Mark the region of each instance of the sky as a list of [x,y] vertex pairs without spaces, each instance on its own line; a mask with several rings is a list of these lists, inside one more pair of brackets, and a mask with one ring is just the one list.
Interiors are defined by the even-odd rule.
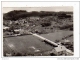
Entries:
[[6,13],[13,10],[25,10],[29,12],[34,11],[57,11],[55,12],[64,11],[73,11],[73,7],[71,6],[59,6],[55,7],[3,7],[3,13]]

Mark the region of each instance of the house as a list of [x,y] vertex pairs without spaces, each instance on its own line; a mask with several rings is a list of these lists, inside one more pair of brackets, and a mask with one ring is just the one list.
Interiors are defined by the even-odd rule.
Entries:
[[53,52],[53,54],[59,56],[67,54],[66,53],[66,47],[64,46],[59,45],[59,46],[54,48],[50,53],[52,54]]
[[10,53],[6,53],[6,56],[12,56],[12,54]]
[[66,50],[66,54],[67,56],[71,56],[75,54],[71,51],[72,50],[66,49]]
[[9,29],[9,27],[5,26],[3,26],[3,29]]
[[3,31],[5,31],[9,30],[9,27],[5,26],[3,26]]
[[19,29],[15,29],[14,32],[14,34],[21,35],[30,34],[27,30]]
[[65,39],[63,40],[62,40],[61,44],[63,45],[67,45],[66,44],[68,45],[71,44],[70,40]]
[[34,20],[39,20],[39,17],[35,16],[31,16],[33,17],[28,18],[33,21]]
[[66,39],[62,41],[65,43],[69,43],[71,41]]
[[15,34],[24,34],[24,30],[22,29],[16,29],[14,30]]

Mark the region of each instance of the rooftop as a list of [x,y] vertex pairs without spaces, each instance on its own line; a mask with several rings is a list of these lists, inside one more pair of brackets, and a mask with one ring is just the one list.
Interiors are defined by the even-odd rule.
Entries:
[[67,50],[66,49],[66,47],[64,46],[59,45],[60,46],[53,48],[58,52]]
[[10,27],[4,26],[3,25],[3,29],[8,29]]

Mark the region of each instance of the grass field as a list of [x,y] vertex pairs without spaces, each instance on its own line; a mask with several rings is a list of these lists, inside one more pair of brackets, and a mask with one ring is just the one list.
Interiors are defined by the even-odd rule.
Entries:
[[[41,41],[42,40],[37,37],[30,35],[24,35],[26,36],[21,36],[13,37],[5,38],[5,39],[3,43],[4,48],[3,46],[4,52],[5,52],[9,53],[13,51],[17,52],[15,53],[19,52],[23,54],[24,53],[35,53],[35,50],[39,50],[37,51],[40,52],[45,51],[53,49],[53,47],[49,45],[48,45]],[[56,39],[60,39],[59,40],[65,36],[67,36],[71,34],[73,34],[73,32],[71,31],[60,31],[62,30],[52,33],[46,34],[41,34],[41,36],[42,36],[53,41],[55,41]],[[69,38],[71,42],[72,40],[73,42],[73,38]]]
[[37,38],[31,35],[27,35],[29,36],[22,36],[14,37],[6,38],[4,42],[4,51],[9,52],[12,50],[14,50],[17,54],[17,52],[24,53],[30,53],[28,52],[33,53],[35,52],[35,49],[40,50],[40,52],[43,51],[50,50],[54,47],[52,47],[46,44]]
[[[65,31],[61,30],[58,30],[57,32],[46,34],[44,34],[40,35],[50,40],[55,41],[57,38],[57,40],[61,40],[62,38],[67,36],[73,34],[73,31],[67,31],[63,30]],[[70,38],[66,38],[69,39],[72,43],[73,41],[73,37],[68,37]]]

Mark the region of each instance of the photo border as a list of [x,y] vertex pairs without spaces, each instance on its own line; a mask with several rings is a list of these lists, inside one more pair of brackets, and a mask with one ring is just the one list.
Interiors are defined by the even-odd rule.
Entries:
[[[1,37],[1,48],[2,48],[1,51],[2,52],[1,55],[3,59],[3,55],[2,54],[3,54],[3,50],[2,49],[4,48],[2,46],[3,46],[3,32],[2,31],[4,30],[2,28],[3,28],[3,18],[2,17],[4,16],[2,15],[2,2],[65,2],[65,1],[1,1],[1,22],[2,24],[1,24],[1,34],[2,34],[2,37]],[[48,58],[62,58],[63,56],[59,57],[57,56],[57,57],[54,56],[51,57],[51,56],[26,56],[27,59],[29,57],[29,58],[32,58],[32,57],[43,57],[44,58],[44,57],[48,57]],[[66,2],[79,2],[79,16],[80,16],[80,1],[66,1]],[[64,58],[73,58],[73,57],[75,58],[79,58],[80,57],[80,54],[79,54],[79,57],[74,57],[73,55],[72,57],[67,57],[66,55]],[[79,38],[79,50],[80,50],[80,38]],[[80,36],[80,31],[79,31],[79,36]],[[10,57],[6,57],[6,58],[10,58]],[[80,24],[79,24],[80,27]],[[21,56],[19,57],[20,58]],[[79,19],[80,20],[80,18]],[[79,22],[80,23],[80,21]],[[80,53],[80,51],[79,52]],[[79,28],[80,29],[80,28]],[[12,56],[11,57],[12,57]],[[16,57],[16,56],[15,56]],[[25,56],[24,57],[25,57]],[[23,58],[23,57],[22,58]]]

